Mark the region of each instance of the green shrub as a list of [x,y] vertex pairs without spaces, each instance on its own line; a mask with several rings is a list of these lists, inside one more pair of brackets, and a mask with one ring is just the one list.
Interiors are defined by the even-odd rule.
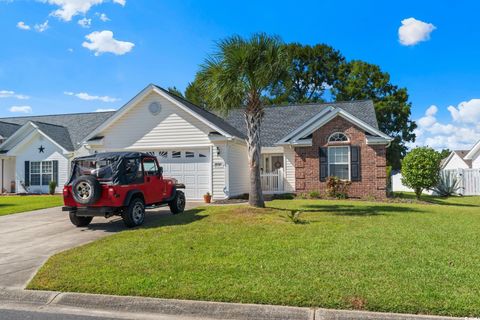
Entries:
[[329,197],[333,197],[339,199],[344,199],[348,198],[348,190],[351,183],[350,181],[345,181],[340,179],[332,176],[327,178],[327,194]]
[[53,195],[55,194],[55,190],[57,186],[57,183],[54,181],[50,181],[49,186],[49,194]]
[[310,191],[308,195],[310,199],[319,199],[320,197],[320,193],[317,191]]
[[413,189],[418,199],[419,199],[423,191],[434,188],[438,184],[439,178],[441,154],[429,147],[417,147],[410,151],[403,160],[402,165],[402,183],[408,187]]

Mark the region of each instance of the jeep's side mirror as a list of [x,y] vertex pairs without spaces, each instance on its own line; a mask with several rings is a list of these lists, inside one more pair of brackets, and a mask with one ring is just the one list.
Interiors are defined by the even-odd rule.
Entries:
[[163,176],[163,167],[160,166],[159,169],[159,175],[162,176]]

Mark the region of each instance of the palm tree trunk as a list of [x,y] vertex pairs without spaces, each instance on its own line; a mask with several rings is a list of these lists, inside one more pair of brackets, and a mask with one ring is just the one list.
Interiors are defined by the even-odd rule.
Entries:
[[263,208],[265,207],[261,183],[260,170],[261,149],[260,138],[260,133],[261,123],[263,116],[263,110],[258,99],[254,99],[255,102],[249,105],[245,112],[245,116],[247,131],[247,141],[250,176],[250,184],[249,203],[251,206]]

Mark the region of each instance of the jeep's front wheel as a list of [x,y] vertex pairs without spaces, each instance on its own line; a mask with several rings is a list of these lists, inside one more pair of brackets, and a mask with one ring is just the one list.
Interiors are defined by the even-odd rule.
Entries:
[[126,210],[123,212],[122,217],[125,225],[130,228],[134,227],[139,226],[144,223],[145,217],[145,205],[142,199],[137,197],[132,200]]
[[174,196],[173,200],[168,203],[171,213],[174,214],[182,213],[184,211],[186,202],[185,194],[181,191],[176,191],[175,198]]
[[77,227],[84,227],[88,226],[91,222],[93,218],[94,217],[80,217],[76,215],[76,212],[70,212],[69,215],[71,223]]

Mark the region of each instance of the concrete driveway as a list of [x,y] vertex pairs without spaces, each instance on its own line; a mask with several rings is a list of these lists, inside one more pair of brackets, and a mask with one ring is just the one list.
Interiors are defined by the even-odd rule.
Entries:
[[[51,255],[70,248],[75,247],[126,229],[121,219],[116,217],[108,219],[100,218],[95,218],[88,228],[76,228],[69,222],[68,213],[62,212],[60,207],[16,214],[0,217],[0,288],[24,288],[38,270]],[[154,225],[156,221],[170,214],[168,207],[153,210],[149,210],[146,217],[145,226]],[[187,202],[187,209],[191,209],[202,204],[201,202]]]

